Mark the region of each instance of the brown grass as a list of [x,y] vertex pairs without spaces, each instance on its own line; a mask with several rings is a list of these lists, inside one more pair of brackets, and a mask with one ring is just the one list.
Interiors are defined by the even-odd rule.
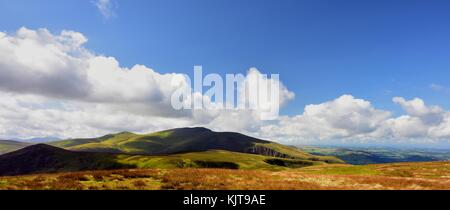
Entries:
[[295,170],[276,171],[258,170],[201,169],[174,169],[170,170],[156,169],[144,169],[122,170],[76,172],[74,173],[46,174],[9,177],[0,177],[0,190],[56,190],[60,189],[65,190],[155,190],[159,189],[170,190],[291,190],[326,190],[330,189],[343,190],[450,190],[450,162],[444,162],[440,163],[431,163],[411,164],[407,163],[397,164],[373,165],[361,168],[347,165],[321,166],[316,166]]

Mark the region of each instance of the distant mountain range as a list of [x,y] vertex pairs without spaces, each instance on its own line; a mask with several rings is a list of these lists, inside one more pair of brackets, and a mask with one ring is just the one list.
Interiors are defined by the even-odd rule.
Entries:
[[75,139],[53,142],[46,144],[31,145],[26,143],[6,141],[0,143],[0,149],[14,151],[0,156],[0,175],[15,175],[22,174],[90,170],[125,168],[183,168],[187,167],[210,168],[275,169],[302,167],[321,164],[345,163],[338,158],[326,156],[317,156],[301,151],[294,147],[287,146],[237,133],[225,132],[215,132],[205,128],[180,128],[143,135],[126,132],[112,134],[97,138],[83,139]]
[[385,148],[377,147],[366,148],[358,147],[347,147],[345,148],[333,146],[299,146],[298,148],[305,152],[315,155],[323,155],[334,156],[339,158],[350,164],[359,165],[388,163],[409,162],[417,162],[440,161],[445,161],[450,160],[450,150],[442,149],[403,149],[383,147]]
[[56,137],[34,137],[36,138],[20,139],[13,139],[13,140],[21,142],[34,143],[44,143],[56,141],[62,140]]
[[47,143],[53,141],[57,141],[58,139],[59,138],[51,137],[47,137],[43,138],[37,138],[23,139],[3,140],[0,139],[0,155],[10,152],[18,150],[34,144],[41,143]]

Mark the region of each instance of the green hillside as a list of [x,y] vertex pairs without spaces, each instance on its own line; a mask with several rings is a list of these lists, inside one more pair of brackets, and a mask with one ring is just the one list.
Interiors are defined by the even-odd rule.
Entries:
[[5,140],[0,140],[0,155],[3,154],[5,154],[14,151],[18,150],[31,145],[30,143],[21,142]]
[[316,156],[301,151],[294,147],[286,146],[236,133],[226,132],[216,132],[203,128],[180,128],[142,135],[125,132],[107,135],[99,138],[81,139],[74,139],[36,145],[20,144],[5,141],[4,148],[8,148],[8,151],[17,150],[0,156],[0,175],[7,175],[94,170],[130,168],[155,168],[164,169],[187,168],[208,168],[281,170],[289,168],[295,168],[332,163],[345,163],[336,157]]
[[111,169],[126,168],[130,168],[129,166],[119,163],[115,159],[115,155],[110,154],[79,152],[75,152],[66,150],[43,144],[37,144],[39,145],[34,145],[6,154],[0,156],[0,176],[11,175],[56,172],[83,171],[84,170]]
[[279,170],[325,164],[325,162],[319,161],[280,158],[258,155],[225,151],[213,150],[202,152],[193,152],[189,153],[159,156],[118,154],[106,153],[82,152],[71,151],[43,144],[38,144],[13,152],[0,156],[0,175],[14,175],[57,172],[68,172],[94,170],[133,168],[147,169],[150,168],[165,169],[188,168],[215,168],[238,169],[256,169]]
[[128,155],[118,155],[117,158],[118,163],[127,165],[131,165],[137,168],[163,168],[167,169],[180,168],[217,168],[240,169],[259,169],[280,170],[288,168],[299,168],[309,166],[325,164],[325,162],[318,161],[300,160],[301,159],[296,160],[283,158],[276,158],[259,155],[232,152],[220,150],[210,150],[212,151],[185,153],[186,154],[178,154],[163,156],[150,156],[136,155],[132,156]]
[[236,133],[226,132],[215,132],[205,128],[180,128],[142,135],[125,132],[103,136],[98,138],[66,140],[50,143],[50,145],[74,151],[105,152],[121,154],[144,155],[166,155],[197,152],[204,152],[212,150],[220,150],[241,153],[245,153],[291,159],[296,159],[323,162],[332,163],[344,163],[340,159],[332,157],[316,156],[301,151],[296,148],[286,146]]

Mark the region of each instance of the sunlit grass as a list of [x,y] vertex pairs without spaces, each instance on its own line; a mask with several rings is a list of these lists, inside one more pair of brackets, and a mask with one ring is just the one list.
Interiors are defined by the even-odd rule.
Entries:
[[221,190],[324,190],[332,189],[343,190],[378,190],[382,189],[417,190],[450,190],[450,162],[434,162],[430,163],[408,163],[361,166],[339,165],[325,165],[313,166],[305,168],[276,171],[270,170],[241,170],[219,169],[140,169],[78,172],[70,173],[48,174],[8,177],[0,177],[0,189],[25,190],[145,190],[171,189],[184,190],[190,189]]

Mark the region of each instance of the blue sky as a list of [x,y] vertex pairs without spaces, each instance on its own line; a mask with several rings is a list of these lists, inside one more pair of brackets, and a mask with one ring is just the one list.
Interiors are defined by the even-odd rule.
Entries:
[[279,73],[283,82],[296,94],[296,99],[282,111],[287,114],[295,114],[307,104],[323,102],[347,93],[370,100],[376,107],[400,111],[392,101],[392,96],[419,97],[431,104],[436,104],[449,108],[449,93],[432,91],[430,84],[437,84],[450,87],[449,73],[450,61],[450,1],[326,1],[320,0],[301,1],[297,0],[269,1],[247,0],[243,1],[175,0],[115,1],[116,17],[105,19],[97,10],[91,0],[18,0],[12,1],[0,0],[0,30],[12,32],[23,26],[30,28],[46,28],[56,32],[63,29],[79,31],[89,38],[88,47],[102,54],[115,56],[124,66],[144,64],[160,72],[179,72],[192,73],[192,65],[204,65],[204,72],[233,73],[246,72],[249,67],[256,67],[264,73]]
[[[431,139],[450,145],[450,62],[450,2],[434,0],[377,0],[371,1],[349,0],[337,1],[311,0],[65,0],[0,0],[0,33],[0,54],[7,55],[30,51],[22,57],[0,58],[0,76],[11,77],[8,84],[0,84],[0,97],[13,98],[14,102],[4,102],[15,114],[0,112],[0,118],[9,123],[0,124],[0,137],[43,136],[74,137],[99,135],[125,129],[144,132],[176,126],[197,125],[242,132],[262,137],[275,133],[273,138],[290,139],[373,139]],[[239,116],[242,120],[224,118],[228,113],[208,120],[195,118],[190,121],[168,119],[177,115],[149,103],[144,116],[131,104],[152,98],[153,90],[143,91],[142,99],[136,98],[141,86],[118,86],[113,77],[106,79],[104,86],[94,87],[105,92],[94,100],[92,94],[80,100],[79,96],[85,94],[79,86],[69,86],[78,82],[92,83],[76,77],[88,72],[94,72],[93,80],[109,75],[97,75],[102,68],[108,67],[112,76],[136,65],[141,64],[155,70],[156,74],[146,73],[149,79],[159,78],[166,73],[185,73],[193,75],[193,65],[202,65],[204,73],[246,73],[252,66],[265,74],[280,74],[281,81],[296,97],[282,109],[282,114],[289,116],[270,123],[254,121],[241,112]],[[83,104],[87,102],[99,107],[106,106],[104,99],[115,94],[122,94],[122,109],[126,114],[112,117],[113,113],[101,113]],[[99,113],[97,124],[91,126],[90,117],[80,120],[73,110],[54,109],[58,114],[48,114],[46,109],[57,107],[60,103],[76,107],[88,116]],[[65,47],[80,47],[73,42],[96,54],[82,58],[72,55]],[[40,56],[32,52],[54,53],[52,46],[60,53],[31,64],[26,69],[21,65]],[[71,66],[72,59],[81,59],[83,64],[73,69],[60,69],[53,61],[66,62],[64,66]],[[23,109],[36,116],[33,120],[15,121]],[[18,102],[30,100],[26,94],[37,94],[46,100],[39,99],[31,106]],[[35,78],[28,69],[49,73],[49,78]],[[59,115],[68,118],[57,128],[49,128]],[[54,98],[60,93],[80,93],[72,98]],[[141,85],[159,89],[167,84],[148,84],[144,81]],[[165,113],[167,118],[148,125],[148,119],[159,119]],[[70,83],[64,91],[54,91],[64,82]],[[309,103],[319,105],[302,114]],[[118,106],[113,98],[107,109]],[[36,86],[31,89],[25,84],[31,80]],[[85,44],[78,32],[90,40]],[[31,49],[22,43],[35,42]],[[105,7],[103,11],[98,7],[102,1]],[[50,43],[44,37],[54,37]],[[102,55],[115,57],[106,60]],[[71,30],[65,34],[60,34],[62,30]],[[55,80],[58,76],[67,79]],[[120,67],[113,62],[120,61]],[[49,31],[39,31],[40,27]],[[41,121],[49,122],[37,125]],[[78,125],[71,125],[78,120]]]

